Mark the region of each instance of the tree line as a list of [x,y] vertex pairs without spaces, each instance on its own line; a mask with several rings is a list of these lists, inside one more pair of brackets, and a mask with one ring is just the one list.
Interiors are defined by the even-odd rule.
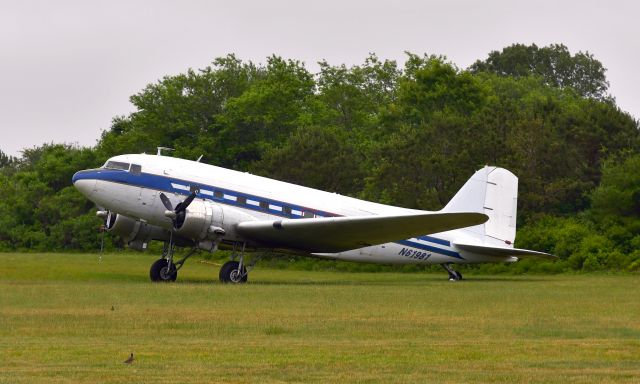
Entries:
[[[162,78],[129,98],[136,110],[127,116],[117,116],[93,148],[82,148],[66,144],[48,144],[24,150],[18,159],[0,153],[0,250],[96,250],[100,221],[94,217],[93,206],[71,186],[71,177],[76,170],[99,166],[110,156],[125,153],[154,153],[157,146],[175,147],[174,156],[195,160],[202,154],[204,162],[378,202],[428,210],[439,210],[477,169],[487,164],[505,167],[520,177],[517,245],[555,253],[562,259],[555,263],[524,263],[522,268],[571,269],[640,269],[640,138],[638,121],[618,108],[608,89],[605,67],[588,52],[571,53],[564,45],[540,46],[516,44],[492,53],[463,70],[442,56],[408,54],[404,65],[370,55],[362,64],[350,66],[320,62],[318,73],[311,73],[301,61],[269,56],[264,64],[244,61],[233,55],[215,59],[209,67]],[[119,247],[118,239],[107,238],[107,247]]]

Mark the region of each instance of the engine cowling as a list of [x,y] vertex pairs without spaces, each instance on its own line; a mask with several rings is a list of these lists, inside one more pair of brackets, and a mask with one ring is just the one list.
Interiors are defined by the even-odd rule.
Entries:
[[127,244],[131,248],[137,250],[145,250],[149,241],[154,240],[169,241],[169,233],[163,228],[146,223],[111,211],[107,212],[100,211],[96,214],[105,218],[105,227],[108,232],[113,233],[121,237]]
[[256,220],[256,218],[235,208],[222,205],[202,200],[194,200],[187,208],[183,217],[175,221],[174,226],[175,231],[179,236],[194,240],[195,242],[214,240],[223,235],[225,240],[242,240],[236,229],[237,224],[244,221],[251,221]]

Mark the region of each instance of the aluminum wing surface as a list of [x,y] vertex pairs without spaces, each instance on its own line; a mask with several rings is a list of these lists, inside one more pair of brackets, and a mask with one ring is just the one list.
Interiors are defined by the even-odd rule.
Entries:
[[557,259],[557,256],[547,253],[524,249],[503,247],[496,247],[480,245],[454,243],[455,247],[461,250],[467,251],[486,256],[505,257],[517,257],[521,258],[528,257],[532,257],[548,259]]
[[258,242],[271,247],[292,249],[309,252],[326,253],[333,253],[425,235],[481,224],[488,220],[488,216],[480,213],[466,212],[459,213],[425,213],[405,215],[383,215],[298,219],[290,219],[262,221],[251,221],[239,223],[237,229],[241,235]]

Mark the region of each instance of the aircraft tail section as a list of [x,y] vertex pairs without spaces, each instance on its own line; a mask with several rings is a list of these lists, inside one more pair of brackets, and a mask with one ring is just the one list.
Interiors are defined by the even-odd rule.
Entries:
[[518,180],[514,174],[504,168],[485,166],[474,174],[462,187],[441,212],[477,212],[486,214],[490,218],[486,223],[472,227],[467,228],[463,230],[477,239],[480,244],[510,246],[514,242],[516,233],[516,224]]

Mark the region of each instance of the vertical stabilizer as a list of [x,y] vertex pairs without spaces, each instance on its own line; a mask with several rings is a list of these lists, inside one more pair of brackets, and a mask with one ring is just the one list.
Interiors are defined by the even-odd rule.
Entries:
[[510,245],[515,241],[518,185],[518,179],[513,173],[503,168],[485,166],[474,174],[455,195],[442,211],[447,212],[480,212],[489,216],[489,220],[484,224],[464,229],[468,234],[475,236],[482,244]]

